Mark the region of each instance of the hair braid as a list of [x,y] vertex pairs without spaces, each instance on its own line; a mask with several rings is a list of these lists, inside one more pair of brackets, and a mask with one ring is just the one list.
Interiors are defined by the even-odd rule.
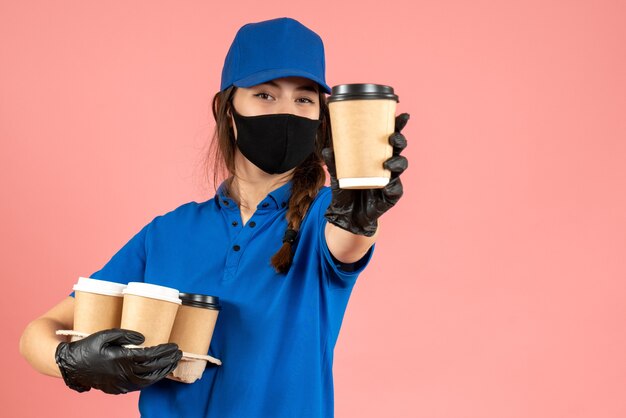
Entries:
[[295,239],[295,234],[299,231],[301,223],[311,203],[325,182],[325,173],[320,158],[315,152],[303,163],[295,169],[292,180],[292,190],[286,215],[288,226],[287,233],[291,230],[295,231],[291,237],[286,236],[280,249],[271,259],[271,263],[277,272],[282,273],[288,272],[293,259],[293,242]]

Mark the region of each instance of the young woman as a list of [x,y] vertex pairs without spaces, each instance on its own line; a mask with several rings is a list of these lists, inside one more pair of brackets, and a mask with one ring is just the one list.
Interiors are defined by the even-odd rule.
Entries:
[[[124,348],[124,344],[141,344],[144,336],[132,331],[115,329],[98,332],[71,344],[54,335],[56,329],[71,329],[73,321],[73,297],[68,297],[28,326],[21,339],[21,352],[38,372],[61,377],[72,390],[85,391],[94,388],[113,394],[141,390],[139,406],[142,417],[333,417],[333,352],[352,287],[371,257],[378,232],[378,218],[398,201],[403,192],[399,176],[407,167],[407,159],[399,154],[407,143],[400,131],[409,119],[407,113],[396,117],[396,132],[389,138],[395,154],[383,164],[393,173],[390,183],[384,189],[344,190],[337,188],[325,94],[331,92],[325,81],[323,44],[318,35],[293,19],[283,18],[246,25],[239,30],[224,63],[221,88],[212,101],[216,127],[212,151],[215,180],[222,170],[227,173],[214,198],[201,203],[189,202],[149,222],[91,278],[113,281],[144,281],[189,292],[219,296],[222,307],[208,354],[223,360],[223,366],[207,367],[201,379],[190,385],[163,378],[175,367],[182,354],[173,343],[137,350]],[[324,159],[331,177],[331,187],[325,187]]]

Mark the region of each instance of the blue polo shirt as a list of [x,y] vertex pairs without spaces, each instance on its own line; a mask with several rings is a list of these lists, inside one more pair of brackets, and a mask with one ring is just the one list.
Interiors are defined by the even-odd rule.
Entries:
[[325,219],[323,215],[330,202],[331,195],[329,187],[322,188],[311,205],[300,228],[291,269],[286,275],[276,273],[269,262],[280,247],[287,224],[285,216],[291,189],[291,181],[268,194],[259,204],[253,216],[243,225],[237,204],[224,194],[224,185],[220,186],[215,197],[202,203],[190,202],[154,219],[144,227],[99,270],[89,277],[119,282],[142,281],[175,288],[180,291],[218,296],[222,305],[208,354],[222,360],[223,366],[208,366],[201,379],[190,385],[166,379],[140,391],[139,407],[142,417],[221,418],[333,417],[334,406],[332,368],[333,353],[348,300],[358,275],[367,266],[374,249],[374,245],[352,271],[345,271],[330,254],[324,236]]

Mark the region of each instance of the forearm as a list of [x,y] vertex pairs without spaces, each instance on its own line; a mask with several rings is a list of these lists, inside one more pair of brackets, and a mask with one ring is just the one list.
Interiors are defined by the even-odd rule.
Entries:
[[328,221],[325,228],[325,235],[328,247],[331,253],[335,258],[343,263],[353,263],[359,261],[367,252],[375,242],[379,232],[379,227],[373,236],[369,237],[362,235],[357,235],[336,226]]
[[67,329],[62,323],[49,318],[38,318],[29,324],[24,331],[20,340],[20,353],[34,369],[41,373],[51,376],[57,377],[61,377],[60,372],[55,360],[55,351],[59,343],[66,340],[66,337],[55,335],[55,331],[59,329]]

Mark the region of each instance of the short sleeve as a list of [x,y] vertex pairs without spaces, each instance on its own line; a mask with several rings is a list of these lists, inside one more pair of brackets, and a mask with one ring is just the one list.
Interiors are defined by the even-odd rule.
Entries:
[[[118,251],[113,256],[101,269],[91,274],[89,278],[109,281],[121,283],[127,283],[133,281],[144,281],[144,276],[147,256],[146,249],[146,238],[151,222],[145,226],[137,233]],[[69,295],[74,297],[74,291]]]
[[375,247],[375,243],[362,258],[356,262],[351,264],[349,271],[342,268],[342,263],[335,259],[329,250],[325,235],[325,229],[327,221],[324,215],[329,204],[330,204],[331,194],[329,188],[325,188],[320,192],[319,203],[316,209],[316,213],[318,224],[318,246],[322,265],[332,284],[335,284],[341,287],[345,287],[353,285],[359,275],[367,266],[372,258]]

